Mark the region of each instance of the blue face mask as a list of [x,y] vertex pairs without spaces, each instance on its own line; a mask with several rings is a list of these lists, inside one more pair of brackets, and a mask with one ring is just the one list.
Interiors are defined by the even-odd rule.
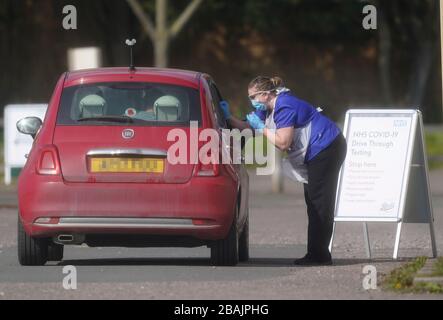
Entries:
[[266,105],[263,103],[259,102],[255,100],[251,100],[251,103],[254,108],[259,111],[266,111],[267,109]]

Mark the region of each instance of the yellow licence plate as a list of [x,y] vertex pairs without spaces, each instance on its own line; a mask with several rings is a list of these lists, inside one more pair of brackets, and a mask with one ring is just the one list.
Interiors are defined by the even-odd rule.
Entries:
[[92,173],[164,173],[164,160],[160,159],[142,158],[91,158],[90,169]]

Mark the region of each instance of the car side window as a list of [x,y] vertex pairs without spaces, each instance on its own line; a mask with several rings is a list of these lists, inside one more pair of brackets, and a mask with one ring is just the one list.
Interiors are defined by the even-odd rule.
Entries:
[[211,93],[213,104],[214,113],[216,118],[217,124],[218,122],[219,127],[223,128],[227,128],[227,123],[220,106],[220,102],[224,100],[223,99],[217,87],[213,81],[209,81],[209,85]]

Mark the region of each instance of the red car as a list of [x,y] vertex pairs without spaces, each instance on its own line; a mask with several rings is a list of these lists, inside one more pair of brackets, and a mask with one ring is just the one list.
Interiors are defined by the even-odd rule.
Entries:
[[[18,226],[18,257],[21,265],[43,265],[48,261],[62,261],[64,245],[78,245],[84,243],[92,247],[188,247],[207,246],[211,248],[211,262],[216,265],[233,265],[248,259],[248,175],[243,164],[203,163],[199,160],[175,164],[168,160],[172,156],[169,149],[174,143],[167,135],[178,128],[188,136],[192,134],[191,122],[197,123],[195,130],[199,133],[206,129],[215,129],[220,136],[227,125],[219,104],[222,98],[215,84],[209,75],[196,72],[168,69],[138,68],[134,70],[126,68],[104,68],[65,73],[60,77],[50,101],[44,121],[34,117],[24,118],[17,123],[18,131],[34,136],[34,144],[18,180],[19,213]],[[190,160],[196,153],[188,138],[184,150]],[[198,152],[203,142],[198,142]]]

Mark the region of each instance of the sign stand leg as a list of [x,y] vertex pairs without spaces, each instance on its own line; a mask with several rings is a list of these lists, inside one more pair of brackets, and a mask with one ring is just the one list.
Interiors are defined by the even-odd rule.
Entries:
[[331,238],[329,246],[329,250],[332,255],[333,243],[335,232],[336,226],[336,222],[334,222],[333,225],[333,229]]
[[363,224],[364,238],[365,242],[366,254],[368,259],[371,259],[371,250],[369,238],[368,226],[366,222],[364,223]]
[[398,256],[398,254],[400,239],[402,226],[402,222],[399,222],[397,226],[397,230],[395,242],[393,258],[395,260],[397,260]]
[[[431,241],[433,258],[437,258],[438,252],[437,254],[437,249],[435,236],[434,221],[433,211],[432,198],[430,186],[429,172],[428,163],[425,152],[426,148],[425,141],[425,137],[422,114],[419,113],[419,121],[421,132],[420,130],[421,140],[421,147],[423,151],[422,154],[423,156],[422,160],[422,164],[425,170],[424,171],[425,181],[426,179],[428,206],[429,204],[428,218],[429,222]],[[440,2],[440,8],[442,14],[443,12],[443,6]],[[442,37],[443,35],[443,29],[442,31]],[[442,54],[443,56],[443,51]]]
[[435,235],[434,224],[433,218],[431,218],[430,225],[430,230],[431,240],[432,248],[433,258],[437,258],[438,255],[437,250]]

